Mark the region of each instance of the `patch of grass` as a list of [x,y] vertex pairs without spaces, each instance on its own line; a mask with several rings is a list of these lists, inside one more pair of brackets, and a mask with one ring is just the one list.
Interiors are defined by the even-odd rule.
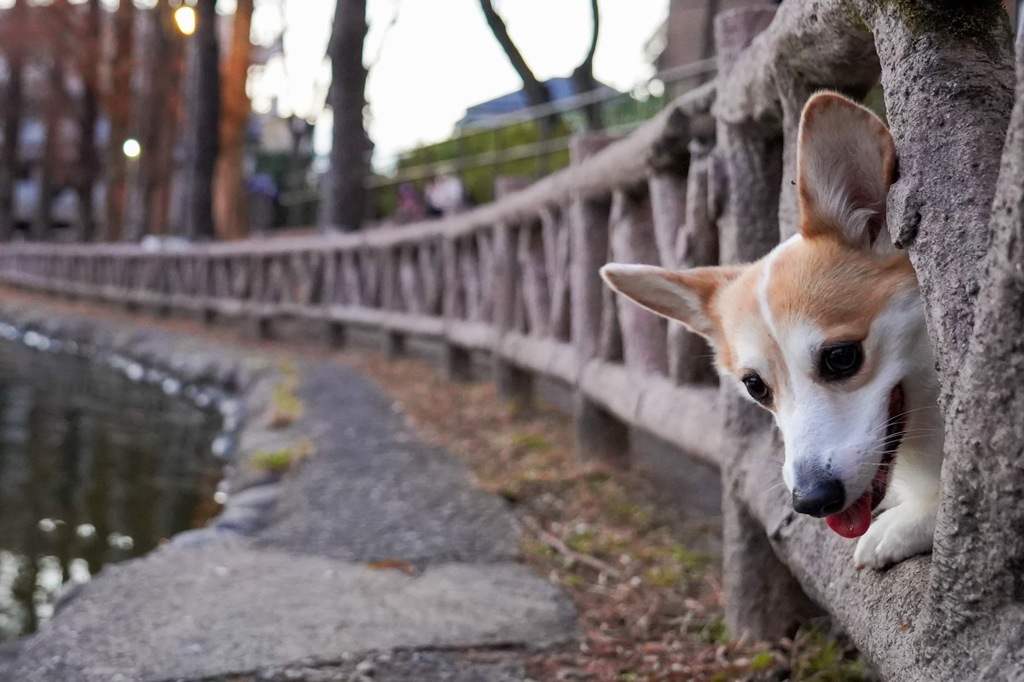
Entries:
[[313,453],[314,445],[311,440],[305,440],[287,447],[275,450],[261,450],[254,452],[250,458],[250,464],[254,469],[281,474],[291,469],[299,462]]
[[754,672],[764,671],[773,668],[778,663],[776,655],[769,651],[761,651],[753,656],[750,662],[749,669]]
[[860,660],[852,656],[849,649],[823,631],[820,626],[812,624],[801,631],[795,639],[791,666],[794,679],[821,682],[862,682],[873,679],[866,665]]
[[564,584],[570,587],[581,587],[585,584],[585,580],[582,576],[575,574],[569,574],[564,576],[562,580]]
[[631,502],[619,500],[609,502],[609,508],[613,515],[620,521],[624,523],[635,524],[639,526],[645,526],[651,523],[652,519],[651,513],[647,510]]
[[683,582],[684,576],[682,572],[665,567],[658,567],[647,570],[644,575],[644,580],[653,587],[672,587],[678,585]]
[[535,432],[517,432],[512,435],[511,442],[511,446],[528,451],[544,451],[551,448],[552,444],[548,438],[543,434]]
[[726,644],[729,640],[729,636],[728,629],[723,618],[717,615],[699,624],[693,631],[701,641],[712,644]]

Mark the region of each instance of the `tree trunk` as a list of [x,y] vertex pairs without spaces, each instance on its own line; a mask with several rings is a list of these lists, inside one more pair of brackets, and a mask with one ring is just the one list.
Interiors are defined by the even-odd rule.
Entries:
[[[0,241],[9,241],[14,233],[17,218],[16,213],[15,193],[20,167],[19,147],[24,95],[24,72],[25,58],[23,45],[17,40],[5,40],[4,55],[8,63],[8,75],[3,112],[3,133],[4,139],[2,157],[0,161]],[[11,9],[5,34],[25,29],[27,21],[27,3],[19,2]]]
[[328,50],[332,67],[332,83],[328,97],[334,118],[333,136],[329,170],[324,182],[323,217],[325,227],[346,230],[358,229],[365,215],[366,198],[364,184],[367,171],[370,146],[363,124],[363,109],[365,105],[365,82],[367,73],[362,61],[363,46],[366,33],[366,0],[338,0],[335,13],[332,34]]
[[78,239],[87,243],[97,238],[95,208],[93,197],[95,184],[101,173],[100,161],[95,141],[96,127],[99,116],[99,106],[97,94],[99,79],[99,61],[101,38],[101,9],[99,0],[89,0],[86,12],[81,51],[78,60],[78,72],[83,84],[78,122],[78,165],[76,183],[79,210],[77,230]]
[[154,10],[138,12],[136,16],[136,37],[145,48],[138,51],[134,68],[141,75],[133,92],[131,135],[140,143],[141,153],[136,159],[128,159],[128,170],[123,225],[120,237],[126,241],[138,241],[145,232],[147,181],[152,168],[153,136],[161,123],[162,115],[156,116],[160,109],[157,97],[163,64],[163,46],[157,14],[160,8],[159,4]]
[[511,65],[522,80],[524,93],[531,106],[538,106],[550,103],[551,97],[547,87],[537,79],[509,35],[504,21],[494,8],[492,0],[480,0],[480,4],[489,27],[508,58]]
[[138,172],[131,189],[128,239],[135,240],[145,234],[164,234],[166,230],[170,182],[173,165],[173,146],[180,122],[180,94],[182,71],[183,38],[173,26],[172,7],[164,0],[146,15],[149,49],[140,67],[147,75],[144,86],[136,96],[136,129],[141,142],[142,154],[138,161]]
[[185,37],[169,26],[172,20],[169,6],[166,10],[164,38],[167,42],[160,100],[162,109],[162,123],[157,130],[152,143],[153,149],[150,158],[153,163],[147,199],[147,211],[150,233],[161,235],[169,233],[171,192],[175,173],[175,161],[174,154],[184,118],[184,103],[182,91],[185,63]]
[[1020,502],[1024,484],[1024,392],[1020,391],[1024,374],[1024,231],[1024,38],[1018,35],[1016,102],[1009,125],[990,221],[991,241],[980,270],[973,331],[946,410],[948,460],[944,469],[945,489],[940,510],[940,525],[936,540],[932,594],[937,603],[929,624],[929,633],[936,638],[927,653],[939,659],[957,655],[941,646],[944,639],[988,637],[1016,632],[1018,646],[997,649],[986,678],[999,678],[1008,670],[1022,670],[1024,659],[1019,644],[1024,624],[1024,507]]
[[9,74],[6,91],[3,128],[4,132],[3,160],[0,164],[0,239],[5,242],[10,240],[14,232],[16,221],[15,191],[20,163],[19,154],[19,136],[21,127],[23,94],[23,76],[24,62],[21,55],[9,54],[8,59]]
[[243,169],[246,126],[252,105],[246,92],[246,84],[251,58],[250,30],[254,4],[253,0],[238,0],[234,17],[231,48],[223,69],[221,116],[221,149],[217,164],[214,196],[218,237],[222,239],[235,239],[245,237],[248,231],[248,220],[243,181]]
[[205,240],[215,238],[213,215],[213,181],[219,144],[220,82],[219,50],[216,29],[215,0],[199,0],[196,6],[197,16],[197,29],[192,41],[192,51],[189,75],[191,92],[188,102],[188,117],[186,123],[186,150],[184,223],[183,230],[188,239]]
[[121,239],[123,233],[127,193],[128,164],[123,152],[123,144],[128,137],[131,123],[133,97],[131,87],[134,62],[134,27],[135,11],[133,2],[120,2],[114,17],[114,50],[110,72],[110,80],[106,88],[106,111],[110,127],[110,134],[106,152],[106,221],[104,236],[107,241],[115,241]]
[[[593,72],[593,62],[599,35],[600,17],[597,0],[591,0],[592,32],[590,44],[586,55],[580,65],[575,68],[572,74],[572,82],[577,95],[583,95],[595,91],[598,85]],[[587,129],[593,131],[602,129],[604,124],[601,105],[598,101],[587,105],[583,108]]]
[[61,155],[61,125],[63,120],[62,113],[65,108],[63,73],[64,62],[61,42],[58,37],[48,68],[48,83],[45,113],[46,126],[43,158],[38,168],[37,199],[31,229],[32,239],[45,240],[50,236],[53,226],[52,204],[56,195],[55,176]]

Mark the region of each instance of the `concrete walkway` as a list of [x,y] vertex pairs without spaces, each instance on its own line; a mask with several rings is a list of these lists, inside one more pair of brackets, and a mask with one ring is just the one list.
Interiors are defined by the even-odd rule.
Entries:
[[[462,464],[450,454],[419,441],[387,397],[354,370],[329,362],[302,365],[300,396],[307,406],[300,428],[316,441],[315,454],[272,486],[257,482],[234,497],[248,496],[249,507],[228,507],[213,532],[189,534],[144,558],[109,567],[66,599],[45,629],[14,648],[0,679],[22,682],[233,679],[386,680],[525,680],[523,662],[530,651],[574,638],[572,605],[564,594],[516,561],[518,528],[504,501],[473,488]],[[252,508],[264,509],[259,523],[252,521]],[[395,565],[400,568],[374,568],[368,562]]]

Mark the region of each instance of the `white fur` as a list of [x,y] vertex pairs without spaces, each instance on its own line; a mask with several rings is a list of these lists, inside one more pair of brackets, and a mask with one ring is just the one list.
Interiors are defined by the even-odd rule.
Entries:
[[[728,339],[716,339],[707,309],[706,280],[703,298],[688,286],[708,272],[682,277],[651,266],[606,265],[601,274],[617,290],[655,312],[680,321],[717,344],[726,344],[734,354],[737,385],[748,371],[757,371],[768,386],[785,387],[775,392],[772,409],[785,442],[784,481],[790,490],[822,476],[842,481],[848,505],[869,491],[882,459],[891,392],[898,383],[903,387],[906,423],[879,515],[858,542],[853,556],[857,567],[881,568],[930,549],[935,526],[943,448],[942,420],[937,405],[938,384],[918,290],[902,290],[889,300],[861,342],[868,376],[854,382],[826,383],[816,374],[827,331],[814,319],[788,320],[784,326],[773,318],[768,298],[775,259],[801,237],[795,237],[778,246],[759,263],[762,269],[754,294],[763,324],[731,325]],[[809,100],[802,121],[797,154],[802,216],[810,219],[809,237],[826,235],[879,256],[894,253],[885,228],[885,206],[894,155],[892,140],[877,117],[858,105],[833,94],[819,94]],[[768,347],[770,343],[781,351],[781,367],[770,366]]]
[[917,291],[896,296],[873,323],[862,347],[875,366],[873,379],[853,393],[813,380],[823,335],[810,320],[778,331],[777,341],[785,359],[789,389],[781,394],[774,414],[785,441],[784,479],[789,490],[819,474],[841,479],[850,503],[869,490],[882,456],[890,391],[898,382],[903,385],[907,415],[904,438],[896,453],[883,512],[858,542],[855,558],[856,565],[880,568],[930,549],[935,522],[943,442],[932,353]]

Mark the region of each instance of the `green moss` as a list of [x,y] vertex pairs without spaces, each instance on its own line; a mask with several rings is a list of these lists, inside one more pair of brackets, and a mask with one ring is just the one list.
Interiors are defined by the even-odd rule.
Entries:
[[564,577],[563,581],[565,585],[572,587],[579,587],[584,586],[585,582],[584,578],[579,575],[575,574],[569,574]]
[[792,662],[794,679],[836,682],[862,682],[873,679],[866,665],[850,650],[823,630],[823,624],[812,623],[804,627],[797,637],[797,654]]
[[751,659],[749,667],[751,671],[755,672],[767,670],[773,668],[777,663],[776,657],[771,651],[762,651],[753,656]]
[[250,459],[251,466],[255,469],[280,474],[289,470],[298,462],[310,455],[314,447],[312,441],[306,440],[278,450],[263,450],[253,453]]
[[728,643],[729,639],[728,629],[724,620],[719,615],[707,621],[693,630],[693,631],[701,641],[714,644],[723,644]]
[[871,28],[863,18],[860,12],[851,4],[847,3],[843,3],[842,8],[843,11],[856,29],[868,34],[872,33]]
[[[970,41],[986,52],[995,53],[1007,47],[998,43],[998,30],[1002,25],[1008,29],[1008,19],[1002,4],[999,0],[872,0],[877,6],[890,6],[897,10],[904,23],[913,35],[930,34],[946,35],[956,39]],[[1010,35],[1008,30],[1004,33],[1008,39]]]
[[511,444],[515,447],[528,451],[545,451],[552,447],[551,443],[543,434],[531,432],[520,432],[513,435],[511,439]]

